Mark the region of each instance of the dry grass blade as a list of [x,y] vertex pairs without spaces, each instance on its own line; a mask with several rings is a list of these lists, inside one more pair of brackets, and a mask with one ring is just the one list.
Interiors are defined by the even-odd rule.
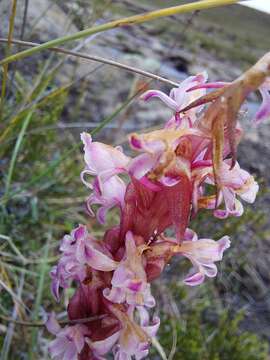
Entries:
[[[9,27],[7,43],[7,49],[6,53],[8,57],[10,53],[10,52],[12,36],[13,36],[14,27],[14,23],[16,14],[17,4],[17,0],[13,0],[11,13],[9,21]],[[3,111],[5,98],[6,92],[6,88],[8,76],[8,64],[4,64],[6,65],[3,65],[3,73],[2,84],[1,93],[0,112],[0,120],[2,117]]]
[[24,308],[26,308],[26,306],[22,301],[14,292],[1,278],[0,280],[0,284],[3,288],[5,290],[9,293],[12,298],[12,300],[13,300],[15,304],[22,306]]
[[[130,72],[139,74],[146,77],[165,83],[172,86],[178,87],[179,84],[171,80],[149,72],[140,69],[112,60],[108,59],[98,56],[91,55],[84,53],[65,49],[56,47],[53,47],[48,49],[48,50],[76,57],[101,63],[113,66]],[[20,45],[34,47],[41,44],[36,43],[23,41],[19,40],[13,40],[12,43]],[[0,42],[7,42],[8,40],[4,38],[0,38]]]
[[[4,341],[1,353],[1,360],[8,360],[9,356],[10,348],[12,340],[14,334],[14,330],[15,326],[13,321],[9,322],[8,328]],[[19,286],[18,288],[17,295],[20,300],[22,293],[24,285],[24,282],[25,278],[23,273],[20,278]],[[18,308],[16,304],[15,303],[13,310],[12,316],[12,320],[16,321],[16,318],[18,314]]]

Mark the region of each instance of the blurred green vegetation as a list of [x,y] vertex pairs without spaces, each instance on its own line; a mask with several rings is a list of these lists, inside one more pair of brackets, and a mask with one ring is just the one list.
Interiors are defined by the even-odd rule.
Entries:
[[[167,355],[173,350],[174,354],[172,358],[176,360],[267,360],[269,348],[268,343],[253,333],[241,330],[241,322],[244,316],[243,312],[232,315],[229,310],[217,307],[213,298],[213,292],[209,288],[209,292],[205,291],[203,296],[199,302],[195,300],[196,306],[192,303],[184,311],[180,311],[181,315],[180,320],[163,312],[161,318],[161,327],[158,336],[161,346]],[[181,286],[175,286],[173,291],[175,295],[181,298],[185,302],[186,292]],[[173,338],[175,337],[176,346],[173,349]],[[157,353],[153,349],[153,356]]]

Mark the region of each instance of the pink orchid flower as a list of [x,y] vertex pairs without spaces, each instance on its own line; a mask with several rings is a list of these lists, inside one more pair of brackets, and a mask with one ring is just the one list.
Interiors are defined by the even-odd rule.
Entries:
[[65,288],[69,286],[69,281],[74,280],[83,281],[86,276],[86,265],[96,270],[107,271],[111,271],[115,269],[118,263],[113,260],[108,250],[93,238],[88,232],[85,226],[81,225],[73,230],[70,235],[65,235],[62,241],[60,248],[62,255],[57,266],[53,268],[51,272],[52,284],[52,292],[57,301],[59,301],[59,287]]
[[[121,329],[118,333],[119,338],[117,343],[113,351],[115,360],[132,360],[133,357],[137,360],[143,359],[148,355],[151,338],[155,336],[158,330],[160,323],[159,317],[155,317],[152,324],[149,324],[149,316],[147,311],[142,307],[138,307],[130,306],[126,312],[121,311],[120,309],[112,305],[110,308],[112,312],[118,318],[122,325]],[[139,315],[140,323],[139,324],[135,322],[134,315],[136,309]]]
[[[87,202],[89,213],[94,215],[90,205],[97,204],[101,205],[97,215],[100,223],[104,223],[107,210],[115,206],[123,207],[126,186],[122,179],[117,174],[125,172],[130,159],[122,151],[120,147],[113,148],[113,147],[97,142],[93,142],[90,134],[82,133],[81,138],[84,144],[84,156],[86,167],[81,174],[81,178],[84,184],[92,190],[93,190],[93,194],[91,194]],[[95,177],[94,183],[89,183],[85,178],[86,175],[90,175]]]
[[217,268],[214,262],[222,260],[223,252],[230,247],[230,241],[228,236],[223,236],[220,240],[216,241],[209,239],[198,239],[197,234],[193,231],[187,228],[185,235],[185,240],[179,247],[179,253],[183,255],[189,259],[192,263],[196,271],[195,273],[185,279],[184,283],[190,286],[195,286],[201,284],[204,280],[206,276],[211,277],[215,277],[217,274]]
[[173,88],[170,93],[169,96],[162,92],[158,90],[152,90],[146,91],[142,96],[143,101],[148,101],[153,98],[156,97],[165,103],[168,107],[174,111],[175,115],[167,122],[166,127],[177,127],[183,125],[183,121],[187,118],[188,120],[187,125],[192,125],[196,118],[196,114],[202,107],[198,107],[197,109],[193,108],[180,117],[179,113],[181,109],[187,106],[192,102],[206,93],[205,89],[197,89],[191,92],[187,91],[197,86],[203,84],[207,81],[207,73],[205,72],[195,76],[191,76],[182,82],[181,83],[178,88]]
[[[217,204],[218,205],[222,204],[222,200],[224,200],[225,208],[224,210],[219,208],[214,210],[214,215],[219,218],[225,219],[229,216],[241,216],[243,213],[243,207],[240,201],[235,197],[238,196],[245,201],[252,204],[255,200],[259,188],[258,184],[250,174],[246,171],[240,168],[239,164],[237,162],[232,170],[230,167],[230,161],[224,161],[222,167],[220,171],[220,176],[221,192]],[[208,178],[207,178],[206,182],[214,184],[213,174]],[[208,204],[208,208],[215,208],[216,204],[212,201],[213,202]]]
[[55,335],[56,339],[51,342],[49,346],[49,351],[52,358],[56,360],[77,360],[79,355],[82,351],[85,345],[86,336],[90,334],[86,326],[82,324],[77,324],[73,326],[65,326],[62,330],[56,319],[54,313],[51,313],[46,324],[48,331]]
[[126,251],[123,259],[115,270],[111,281],[112,287],[111,289],[106,288],[103,292],[104,297],[113,303],[123,303],[125,302],[130,305],[143,305],[149,307],[155,306],[155,300],[151,294],[150,285],[147,281],[146,273],[144,268],[142,255],[143,249],[137,248],[132,232],[129,231],[126,235],[125,247]]
[[[63,238],[60,248],[62,254],[58,264],[51,271],[53,295],[59,301],[59,289],[69,287],[71,280],[76,282],[76,290],[69,302],[67,310],[69,319],[77,321],[77,325],[61,328],[54,318],[48,320],[48,329],[57,336],[49,348],[53,359],[104,360],[104,355],[112,349],[115,360],[139,360],[148,356],[150,342],[158,330],[159,320],[156,316],[151,323],[147,308],[155,307],[155,300],[151,294],[150,283],[158,277],[173,256],[182,255],[190,260],[195,270],[183,280],[189,286],[199,285],[208,277],[215,277],[217,273],[216,262],[222,260],[224,251],[230,247],[229,237],[225,236],[217,241],[207,238],[199,239],[196,233],[188,228],[190,217],[202,208],[212,209],[215,217],[240,216],[244,210],[239,198],[250,203],[254,202],[258,189],[258,184],[250,174],[241,168],[237,162],[231,170],[236,146],[240,140],[242,132],[238,124],[232,123],[237,111],[247,94],[257,88],[269,74],[268,54],[262,68],[259,61],[253,70],[244,74],[245,83],[241,77],[231,84],[221,83],[206,83],[207,77],[205,73],[187,79],[171,91],[169,96],[159,91],[151,90],[142,95],[145,101],[157,96],[175,113],[162,129],[141,134],[132,134],[129,139],[131,148],[139,153],[134,159],[126,156],[119,147],[115,148],[92,140],[91,135],[83,133],[85,168],[81,174],[82,181],[92,192],[87,201],[90,214],[95,215],[100,223],[105,224],[107,211],[113,207],[120,208],[119,224],[106,230],[102,241],[95,240],[88,232],[86,227],[81,225]],[[268,77],[260,88],[263,99],[262,104],[256,116],[257,123],[270,115],[270,86]],[[174,238],[166,238],[164,234],[170,227],[174,227]],[[233,117],[229,116],[229,107],[232,99]],[[203,114],[203,105],[213,102]],[[213,194],[208,196],[208,188],[214,186]],[[92,209],[92,205],[99,205],[96,215]],[[210,94],[206,94],[207,89],[219,89]],[[126,184],[121,177],[122,173],[128,178]],[[86,176],[93,176],[92,182],[86,181]],[[82,325],[78,320],[89,318]]]
[[124,198],[126,190],[126,186],[122,179],[121,180],[119,176],[115,175],[106,180],[101,184],[96,177],[93,183],[93,192],[87,200],[87,208],[91,216],[94,216],[94,213],[92,209],[92,205],[101,205],[96,214],[98,220],[101,224],[105,224],[106,220],[107,211],[116,206],[120,207],[121,210],[124,205]]
[[78,324],[61,328],[55,317],[55,313],[51,313],[46,323],[47,330],[56,336],[56,339],[51,342],[49,346],[49,351],[52,358],[56,360],[85,360],[83,359],[92,360],[106,360],[103,355],[110,351],[112,347],[118,339],[118,334],[116,333],[104,340],[96,341],[91,341],[90,336],[91,332],[87,326],[83,324]]

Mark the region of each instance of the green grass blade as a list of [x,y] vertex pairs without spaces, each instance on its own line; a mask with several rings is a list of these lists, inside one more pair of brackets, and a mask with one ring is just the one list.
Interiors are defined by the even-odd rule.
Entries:
[[[34,177],[28,182],[18,190],[5,195],[1,200],[0,204],[4,205],[7,201],[20,193],[38,182],[40,180],[50,174],[61,162],[70,157],[70,155],[74,153],[82,144],[79,142],[63,153],[63,154],[60,158],[55,160],[50,164],[46,170]],[[137,97],[141,90],[140,90],[130,97],[123,103],[110,115],[101,122],[91,133],[91,135],[95,135],[109,123],[122,111]]]
[[16,142],[16,144],[14,148],[10,164],[6,181],[6,185],[5,194],[8,194],[9,192],[10,187],[13,173],[14,171],[15,165],[18,155],[21,145],[22,147],[23,138],[24,136],[31,119],[33,112],[29,112],[24,121],[20,132]]
[[[40,263],[39,270],[39,275],[40,273],[39,279],[38,286],[34,308],[32,319],[34,321],[37,319],[40,308],[40,306],[42,302],[44,285],[45,281],[45,277],[48,269],[47,262],[49,251],[49,243],[51,239],[51,232],[50,234],[49,232],[48,237],[44,251],[44,255],[43,259],[44,261]],[[37,333],[38,329],[34,328],[32,331],[31,338],[31,344],[29,354],[29,360],[36,359],[36,351],[35,351],[37,347]]]

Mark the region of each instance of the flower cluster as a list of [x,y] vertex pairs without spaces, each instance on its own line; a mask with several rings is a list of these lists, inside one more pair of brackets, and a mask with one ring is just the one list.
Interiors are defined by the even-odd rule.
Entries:
[[[80,225],[64,238],[60,246],[61,258],[51,272],[53,296],[59,301],[61,290],[76,282],[76,290],[68,305],[68,317],[74,324],[61,328],[52,313],[46,327],[57,337],[50,345],[51,358],[71,360],[104,359],[105,354],[112,351],[116,360],[142,359],[147,356],[150,342],[157,332],[160,318],[152,316],[155,300],[151,292],[151,282],[158,277],[173,256],[183,256],[190,260],[193,270],[183,278],[183,282],[191,287],[200,284],[208,277],[215,277],[217,273],[216,263],[222,259],[223,253],[231,245],[228,235],[216,240],[198,237],[196,233],[188,227],[191,218],[204,208],[214,216],[222,219],[232,216],[241,216],[243,212],[242,201],[253,203],[258,190],[258,184],[250,174],[232,161],[229,135],[225,122],[223,128],[224,138],[218,174],[215,170],[215,138],[203,128],[200,120],[205,116],[204,104],[196,101],[206,95],[207,88],[219,89],[228,86],[224,83],[207,83],[207,75],[203,73],[187,79],[167,95],[161,91],[149,90],[141,96],[145,102],[157,97],[174,112],[162,129],[141,134],[131,134],[129,142],[135,156],[127,156],[120,147],[114,147],[93,141],[90,134],[82,133],[81,138],[84,145],[85,168],[81,174],[82,181],[90,190],[87,206],[90,215],[95,216],[101,224],[106,224],[108,210],[117,207],[119,214],[119,224],[106,231],[102,239],[95,239],[88,231],[86,226]],[[256,117],[257,122],[270,113],[269,81],[262,84],[263,103]],[[241,127],[237,124],[235,136],[239,140],[242,133]],[[195,101],[196,104],[184,112],[180,111]],[[168,228],[173,235],[168,237]]]

